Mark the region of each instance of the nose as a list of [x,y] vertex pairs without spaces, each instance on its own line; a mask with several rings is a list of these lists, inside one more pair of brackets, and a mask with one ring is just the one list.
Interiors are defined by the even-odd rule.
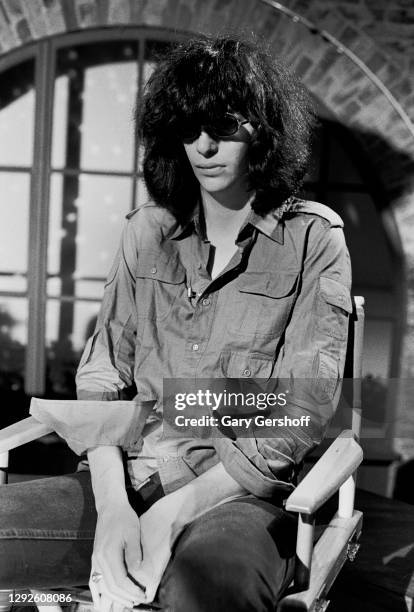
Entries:
[[213,138],[206,132],[202,130],[197,140],[196,147],[199,154],[207,157],[211,157],[216,153],[218,149],[218,145],[217,141]]

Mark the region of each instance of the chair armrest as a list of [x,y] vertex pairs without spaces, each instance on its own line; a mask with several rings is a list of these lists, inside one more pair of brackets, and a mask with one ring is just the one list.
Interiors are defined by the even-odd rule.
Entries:
[[310,515],[320,508],[341,486],[353,473],[362,461],[363,457],[363,452],[359,444],[355,441],[351,430],[344,430],[336,439],[301,482],[286,501],[286,510]]
[[38,421],[32,416],[30,416],[12,425],[0,430],[0,454],[8,452],[8,451],[48,434],[54,431],[52,427],[43,424]]

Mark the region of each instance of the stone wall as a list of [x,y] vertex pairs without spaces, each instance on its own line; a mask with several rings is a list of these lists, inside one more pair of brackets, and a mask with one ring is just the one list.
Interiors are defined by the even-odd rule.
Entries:
[[[104,26],[131,24],[163,27],[180,30],[214,33],[230,30],[243,31],[247,36],[251,31],[267,40],[273,53],[283,56],[289,65],[294,68],[307,86],[339,120],[357,130],[373,161],[392,202],[391,211],[398,229],[405,258],[407,287],[407,317],[401,361],[401,377],[414,378],[414,127],[411,122],[414,118],[414,7],[412,0],[284,0],[283,4],[331,34],[346,48],[355,54],[357,61],[353,61],[318,34],[282,15],[260,0],[0,0],[0,55],[36,39],[69,31]],[[358,64],[359,60],[371,72],[373,79]],[[401,404],[410,401],[403,393]]]

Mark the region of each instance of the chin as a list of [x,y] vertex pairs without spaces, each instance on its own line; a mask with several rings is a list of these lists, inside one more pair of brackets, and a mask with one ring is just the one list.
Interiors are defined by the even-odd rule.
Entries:
[[225,190],[232,186],[232,182],[227,180],[223,180],[222,178],[208,177],[202,177],[199,181],[202,188],[211,193],[220,192]]

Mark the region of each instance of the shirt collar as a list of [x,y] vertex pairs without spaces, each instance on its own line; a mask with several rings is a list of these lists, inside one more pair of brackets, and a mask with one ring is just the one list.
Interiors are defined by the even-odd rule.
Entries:
[[[283,224],[280,222],[289,205],[287,201],[275,210],[271,211],[263,217],[255,213],[252,208],[247,217],[240,230],[240,234],[249,224],[271,239],[281,244],[284,242],[283,231]],[[205,228],[204,216],[201,209],[201,203],[198,202],[189,220],[182,224],[177,223],[177,225],[169,236],[170,239],[177,240],[195,231],[203,239],[207,239]]]
[[177,224],[172,230],[172,231],[168,237],[173,240],[178,240],[190,234],[194,231],[198,234],[201,238],[206,239],[206,235],[204,217],[202,213],[201,207],[201,203],[199,201],[194,209],[192,214],[190,218],[185,222],[181,224],[177,222]]
[[269,238],[283,245],[283,225],[280,221],[283,213],[278,210],[268,212],[263,218],[252,210],[251,210],[244,225],[250,224]]

